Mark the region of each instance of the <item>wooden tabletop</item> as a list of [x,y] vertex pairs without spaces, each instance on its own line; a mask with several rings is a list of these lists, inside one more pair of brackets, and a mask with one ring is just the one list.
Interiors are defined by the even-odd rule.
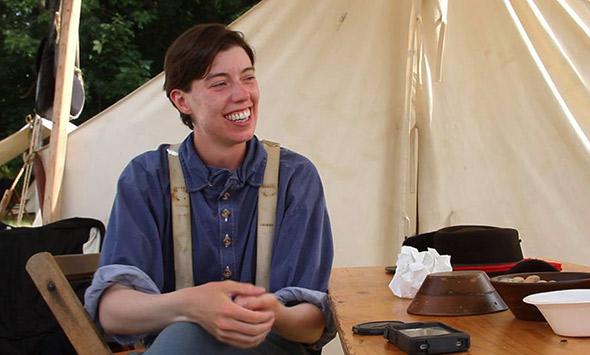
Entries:
[[[342,346],[345,354],[355,355],[388,354],[405,354],[394,345],[390,343],[382,336],[360,336],[352,333],[352,326],[358,323],[381,320],[399,320],[406,322],[438,321],[468,333],[471,337],[471,345],[468,354],[529,354],[533,355],[544,354],[590,354],[590,338],[576,338],[557,336],[546,322],[523,321],[516,319],[509,310],[501,312],[482,315],[454,317],[420,316],[409,314],[405,311],[412,300],[397,298],[387,287],[393,276],[385,273],[384,267],[350,267],[348,268],[335,268],[332,272],[329,287],[330,300],[337,324]],[[590,271],[590,267],[564,263],[562,268],[566,271]]]

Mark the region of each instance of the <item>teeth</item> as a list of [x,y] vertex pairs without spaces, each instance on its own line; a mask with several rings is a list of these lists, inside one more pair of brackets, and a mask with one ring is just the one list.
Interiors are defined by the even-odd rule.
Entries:
[[225,116],[225,118],[231,121],[244,121],[246,120],[251,116],[250,109],[246,109],[243,111],[239,112],[230,114]]

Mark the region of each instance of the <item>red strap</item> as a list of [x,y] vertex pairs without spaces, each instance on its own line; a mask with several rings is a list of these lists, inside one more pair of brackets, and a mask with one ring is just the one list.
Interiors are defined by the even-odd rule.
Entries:
[[[453,271],[468,270],[479,270],[487,272],[499,272],[506,271],[510,269],[519,263],[523,261],[532,260],[531,258],[526,258],[519,262],[504,263],[500,264],[474,265],[453,265]],[[562,264],[556,261],[548,260],[543,260],[551,265],[561,272],[562,269]]]

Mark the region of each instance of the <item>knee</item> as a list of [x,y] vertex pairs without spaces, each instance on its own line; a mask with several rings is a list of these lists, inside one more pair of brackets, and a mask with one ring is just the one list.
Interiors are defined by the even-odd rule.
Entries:
[[192,338],[193,337],[201,335],[210,336],[208,332],[198,324],[190,322],[175,322],[166,327],[159,335],[170,333],[180,337],[187,336]]
[[212,350],[222,345],[203,328],[197,324],[189,322],[177,322],[171,324],[162,330],[148,350],[145,354],[188,354],[211,353],[209,352],[204,352],[205,349]]

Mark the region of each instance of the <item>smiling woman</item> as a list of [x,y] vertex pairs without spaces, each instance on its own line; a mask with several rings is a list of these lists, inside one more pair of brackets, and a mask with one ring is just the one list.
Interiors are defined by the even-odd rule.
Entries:
[[[169,94],[170,99],[180,112],[191,117],[194,128],[193,140],[201,158],[207,165],[234,170],[243,162],[239,159],[227,159],[231,157],[239,158],[244,156],[247,141],[251,139],[254,134],[257,118],[259,91],[252,63],[243,48],[234,46],[218,53],[212,63],[209,71],[205,78],[192,81],[189,92],[178,89],[172,89]],[[231,156],[228,152],[234,152]]]
[[[179,37],[168,50],[165,62],[165,89],[168,97],[192,132],[177,148],[165,144],[134,159],[121,175],[104,243],[100,266],[86,295],[85,307],[104,329],[122,343],[133,343],[137,337],[148,335],[148,354],[175,353],[255,354],[315,354],[336,334],[327,297],[327,287],[333,259],[333,241],[321,182],[317,170],[307,158],[273,144],[275,154],[268,155],[266,149],[254,134],[258,117],[259,90],[255,73],[253,52],[240,33],[218,24],[206,24],[193,27]],[[179,222],[172,201],[187,201],[184,208],[187,224],[185,253],[176,239]],[[176,165],[169,165],[168,155],[174,155],[186,188],[171,182],[170,172]],[[259,208],[270,188],[275,199],[270,209]],[[269,223],[264,217],[269,210],[273,218]],[[261,248],[268,234],[269,248]],[[259,261],[258,256],[266,254],[270,257]],[[266,175],[273,175],[277,178],[269,181]],[[269,262],[268,272],[262,265]]]
[[[253,49],[245,41],[242,34],[238,32],[226,30],[225,26],[220,24],[213,24],[205,26],[195,26],[185,32],[176,39],[166,53],[164,65],[165,75],[164,89],[170,100],[173,88],[189,93],[194,80],[209,79],[215,76],[216,72],[211,70],[212,65],[217,54],[233,47],[241,47],[249,59],[249,67],[253,68],[255,61]],[[191,117],[181,111],[180,114],[184,124],[193,130],[193,123]],[[200,51],[193,51],[198,47]]]

